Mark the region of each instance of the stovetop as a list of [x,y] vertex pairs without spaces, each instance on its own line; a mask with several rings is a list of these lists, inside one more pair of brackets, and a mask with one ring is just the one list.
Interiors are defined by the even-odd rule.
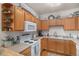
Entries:
[[25,41],[23,42],[27,44],[31,44],[38,41],[36,40],[27,40],[29,41]]

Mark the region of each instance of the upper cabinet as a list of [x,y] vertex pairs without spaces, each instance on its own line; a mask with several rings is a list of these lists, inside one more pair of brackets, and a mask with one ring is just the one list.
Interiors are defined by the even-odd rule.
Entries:
[[41,20],[37,19],[37,30],[41,30],[41,25],[42,27],[41,23]]
[[49,20],[49,26],[62,26],[63,24],[61,23],[63,23],[62,19],[51,19],[53,20]]
[[25,21],[29,21],[33,22],[35,17],[33,17],[33,16],[30,12],[26,11],[25,12],[25,16],[24,14],[25,18]]
[[63,26],[63,19],[60,19],[56,20],[56,25],[61,26]]
[[79,17],[72,17],[59,19],[55,19],[45,20],[40,20],[38,19],[29,12],[22,9],[23,8],[17,7],[14,5],[9,3],[5,3],[1,5],[3,6],[1,7],[2,9],[2,31],[24,31],[24,21],[28,21],[33,22],[37,24],[37,30],[48,30],[50,26],[63,26],[64,30],[79,30]]
[[48,20],[49,22],[49,26],[55,26],[56,24],[56,20]]
[[[79,24],[78,25],[76,24],[78,23],[79,19],[78,21],[79,18],[79,17],[70,17],[68,18],[56,19],[49,20],[49,26],[61,26],[65,29],[63,30],[76,30],[77,28],[78,27],[79,29],[79,26],[78,26]],[[78,20],[77,22],[76,20],[77,20]]]
[[2,4],[2,31],[24,31],[24,21],[28,21],[36,23],[37,25],[38,31],[40,28],[39,24],[40,26],[40,21],[34,16],[29,12],[24,10],[24,9],[21,8],[9,3],[6,3]]
[[15,23],[14,27],[15,31],[23,31],[24,29],[24,10],[20,9],[22,8],[16,7],[15,8],[15,18],[14,22],[15,20],[14,24]]
[[75,20],[76,20],[75,17],[70,17],[72,18],[67,18],[63,19],[64,21],[64,29],[67,30],[76,30],[76,29],[75,25],[76,27]]
[[2,31],[14,31],[14,5],[9,3],[4,3],[6,4],[2,4],[1,9],[2,7],[2,13],[1,11],[2,15]]
[[78,16],[76,21],[77,23],[77,30],[79,30],[79,17]]
[[41,20],[41,30],[48,30],[49,26],[49,24],[48,20]]

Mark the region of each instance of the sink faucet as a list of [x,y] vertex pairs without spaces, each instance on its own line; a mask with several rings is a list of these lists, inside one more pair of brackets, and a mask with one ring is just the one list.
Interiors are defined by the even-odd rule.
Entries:
[[55,33],[52,35],[56,37],[57,36],[57,32],[53,32]]
[[72,34],[70,32],[69,37],[72,38]]
[[79,39],[79,36],[77,34],[77,39]]

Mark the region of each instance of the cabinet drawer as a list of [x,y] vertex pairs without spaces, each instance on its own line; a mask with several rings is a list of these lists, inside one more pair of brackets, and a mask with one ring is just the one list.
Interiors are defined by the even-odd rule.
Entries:
[[31,52],[27,52],[29,53],[22,54],[25,56],[31,56]]
[[26,55],[31,55],[31,48],[27,48],[21,52],[21,54]]

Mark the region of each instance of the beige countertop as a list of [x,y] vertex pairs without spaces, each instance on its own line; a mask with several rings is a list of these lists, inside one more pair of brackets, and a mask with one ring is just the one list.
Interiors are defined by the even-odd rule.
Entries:
[[[36,43],[36,40],[35,42],[31,44],[21,43],[8,47],[7,48],[12,50],[16,52],[20,52],[19,53],[27,48],[32,46],[32,45]],[[38,38],[34,38],[37,39],[39,42],[39,40],[43,38],[44,37],[36,37]]]
[[[8,47],[7,48],[14,51],[15,52],[19,53],[20,52],[27,48],[32,46],[35,42],[32,44],[26,44],[22,43],[18,44]],[[79,45],[79,40],[75,39],[65,38],[53,37],[47,36],[43,36],[42,37],[38,37],[34,38],[37,39],[39,41],[43,38],[49,38],[60,39],[67,40],[71,40],[75,42],[76,42],[77,45]],[[39,42],[39,43],[40,43],[41,42]]]
[[10,49],[5,48],[1,47],[0,48],[0,56],[23,56],[23,55],[16,52]]
[[[22,43],[18,44],[8,47],[7,48],[15,52],[12,53],[16,52],[14,53],[17,53],[12,55],[15,55],[17,56],[18,53],[20,56],[22,55],[20,54],[19,53],[20,52],[27,48],[32,46],[35,42],[32,44],[26,44]],[[35,39],[39,40],[39,41],[43,38],[49,38],[60,39],[67,40],[71,40],[75,42],[78,47],[79,45],[79,40],[75,39],[68,38],[64,38],[52,37],[47,36],[43,36],[41,37],[36,37]],[[6,49],[5,51],[7,51]],[[5,53],[4,55],[6,55]],[[9,54],[8,53],[8,55],[9,55]]]
[[19,44],[18,44],[8,47],[7,48],[19,53],[27,48],[31,46],[31,44],[25,44],[21,43]]

